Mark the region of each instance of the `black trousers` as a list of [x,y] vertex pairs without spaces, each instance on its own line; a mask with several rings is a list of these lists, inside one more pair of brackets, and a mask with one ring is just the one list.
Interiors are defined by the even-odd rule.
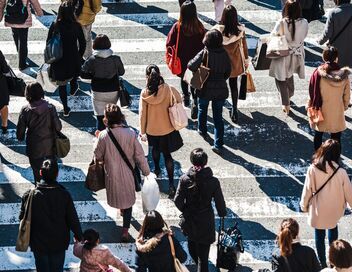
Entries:
[[188,246],[189,252],[192,258],[196,264],[197,266],[197,272],[208,272],[209,270],[208,265],[208,261],[210,248],[210,244],[203,244],[197,243],[193,241],[188,240]]
[[15,43],[19,58],[18,67],[21,70],[26,68],[26,61],[28,54],[28,28],[11,28],[13,37]]
[[131,207],[127,209],[124,209],[123,212],[123,227],[125,228],[129,228],[130,226],[131,221],[132,217],[132,207]]
[[[65,111],[68,109],[68,105],[67,92],[66,85],[62,85],[64,86],[59,86],[59,94],[63,107]],[[78,87],[77,78],[73,78],[70,82],[70,89],[73,90],[77,89]]]
[[[322,144],[323,132],[315,131],[314,138],[314,149],[317,150]],[[330,138],[335,140],[339,142],[341,146],[341,138],[342,132],[337,132],[339,133],[331,133]]]

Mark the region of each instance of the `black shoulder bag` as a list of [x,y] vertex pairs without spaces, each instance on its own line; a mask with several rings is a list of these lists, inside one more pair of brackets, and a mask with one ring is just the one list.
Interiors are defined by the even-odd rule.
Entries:
[[118,142],[114,136],[112,132],[109,128],[107,128],[108,136],[109,134],[110,138],[115,146],[119,152],[121,156],[129,168],[131,170],[134,177],[135,188],[136,192],[142,191],[141,190],[141,176],[140,171],[137,165],[133,168],[126,155],[122,149]]

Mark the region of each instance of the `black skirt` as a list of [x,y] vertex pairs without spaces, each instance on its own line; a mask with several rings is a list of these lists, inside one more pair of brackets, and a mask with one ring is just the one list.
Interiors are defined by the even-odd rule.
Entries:
[[164,153],[171,153],[176,151],[180,149],[183,145],[183,141],[179,131],[174,130],[174,131],[166,135],[160,136],[156,136],[148,135],[147,133],[148,145],[151,146],[157,150]]

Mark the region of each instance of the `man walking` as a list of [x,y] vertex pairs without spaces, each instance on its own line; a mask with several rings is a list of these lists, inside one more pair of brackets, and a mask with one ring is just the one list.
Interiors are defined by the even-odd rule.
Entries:
[[[38,272],[62,272],[65,258],[65,252],[69,246],[70,236],[70,230],[74,233],[75,238],[80,241],[82,240],[82,231],[74,205],[70,193],[62,186],[57,183],[56,179],[58,175],[58,165],[56,161],[51,159],[44,161],[40,170],[41,180],[35,189],[32,201],[31,234],[30,239],[30,248],[34,255],[36,268]],[[24,215],[26,201],[30,192],[30,190],[23,194],[20,216],[20,221]]]

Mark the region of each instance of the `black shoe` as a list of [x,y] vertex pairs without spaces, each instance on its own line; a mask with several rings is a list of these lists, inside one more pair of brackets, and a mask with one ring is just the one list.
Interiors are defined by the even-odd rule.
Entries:
[[230,117],[233,123],[237,124],[238,122],[238,110],[236,109],[232,109],[230,112]]
[[198,117],[198,109],[197,104],[193,102],[192,104],[191,111],[191,119],[196,120]]
[[209,136],[207,132],[203,132],[199,130],[197,130],[198,134],[203,138],[207,138]]
[[8,127],[7,126],[5,127],[6,126],[1,126],[2,132],[2,134],[7,134],[8,132]]
[[69,117],[69,116],[71,112],[71,108],[69,107],[68,107],[65,109],[64,110],[63,116],[65,117]]
[[223,149],[222,145],[221,147],[212,146],[212,151],[217,154],[221,154]]
[[176,191],[176,189],[174,185],[170,185],[169,187],[169,191],[168,192],[169,198],[172,198],[170,199],[174,198]]
[[184,95],[183,98],[183,102],[185,107],[189,107],[190,105],[190,96],[188,95]]

